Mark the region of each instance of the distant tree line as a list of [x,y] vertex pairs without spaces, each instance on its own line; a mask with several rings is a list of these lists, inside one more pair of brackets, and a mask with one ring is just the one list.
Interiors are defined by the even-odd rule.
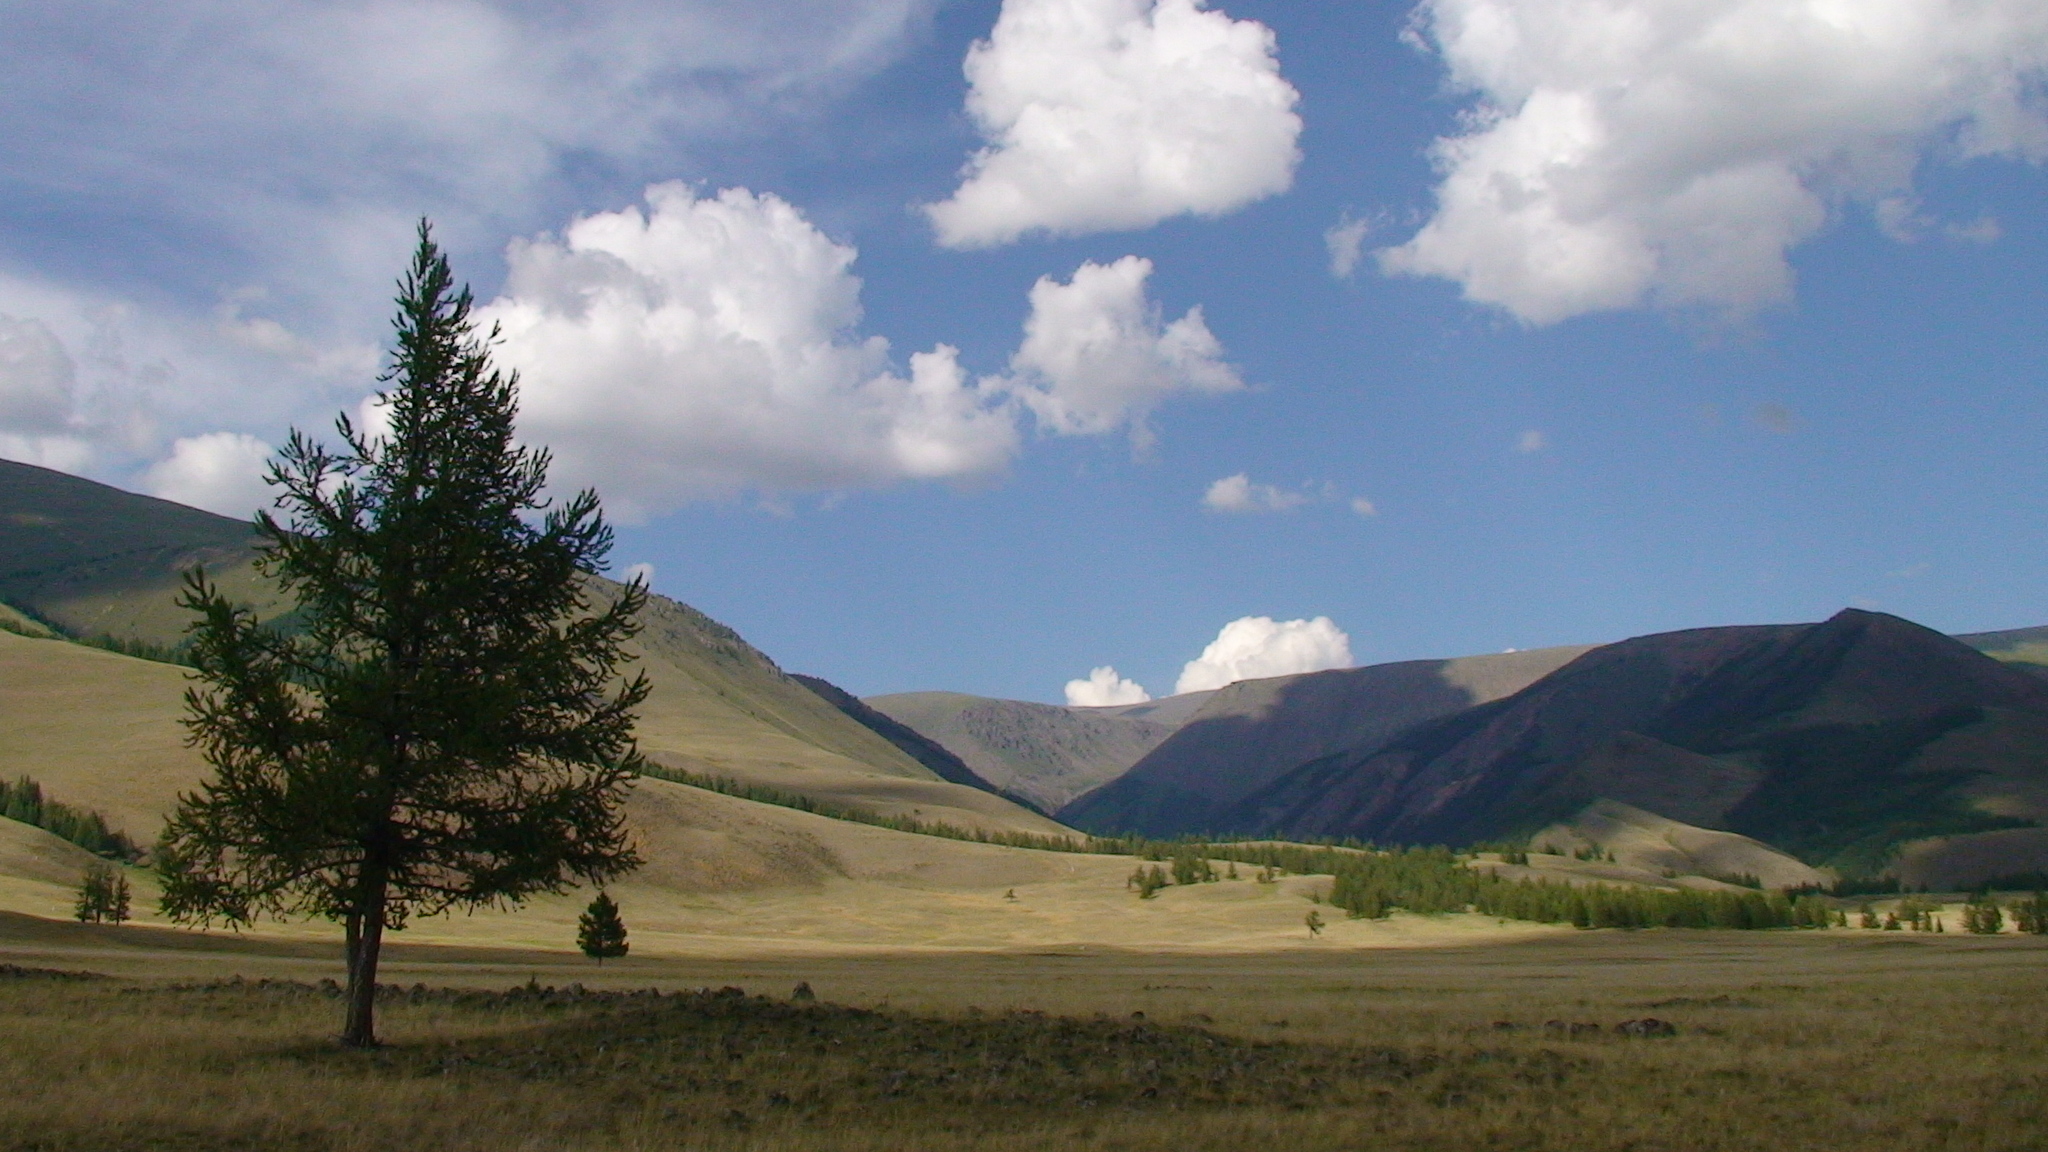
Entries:
[[41,828],[90,852],[113,859],[132,861],[142,855],[136,845],[123,833],[110,829],[99,812],[70,806],[46,797],[39,783],[27,775],[10,784],[0,779],[0,816]]
[[1506,918],[1569,924],[1584,928],[1642,928],[1655,927],[1750,930],[1785,928],[1823,928],[1837,924],[1837,913],[1827,901],[1814,895],[1791,897],[1782,892],[1677,890],[1617,887],[1605,885],[1580,886],[1536,880],[1507,881],[1496,879],[1483,885],[1473,903],[1474,911]]
[[[141,659],[190,667],[192,662],[187,645],[168,646],[140,640],[117,637],[104,633],[89,635],[80,634],[44,616],[28,606],[9,600],[0,600],[5,605],[45,628],[56,637],[67,642],[101,649]],[[0,630],[39,639],[46,638],[8,620],[0,619]]]
[[1535,879],[1507,880],[1490,870],[1468,868],[1464,858],[1443,848],[1413,848],[1376,855],[1354,855],[1338,863],[1328,901],[1356,918],[1382,918],[1399,909],[1426,914],[1468,910],[1504,918],[1596,928],[1643,928],[1654,927],[1750,929],[1828,927],[1837,921],[1831,904],[1816,896],[1791,897],[1783,893],[1677,890],[1601,885],[1580,885]]
[[[1963,926],[1966,931],[1978,934],[2000,934],[2004,928],[2007,909],[1986,889],[1974,894],[1963,910]],[[2048,935],[2048,892],[2037,890],[2028,897],[2014,902],[2010,908],[2015,929],[2024,934]]]
[[[1215,861],[1246,864],[1259,867],[1262,883],[1281,873],[1333,876],[1328,902],[1353,918],[1378,919],[1400,910],[1424,914],[1471,911],[1503,918],[1595,928],[1666,927],[1745,930],[1847,926],[1847,917],[1824,897],[1902,891],[1895,876],[1765,892],[1756,876],[1745,874],[1720,878],[1751,890],[1742,892],[1653,889],[1528,879],[1512,881],[1467,863],[1480,851],[1500,852],[1504,863],[1528,863],[1528,850],[1509,844],[1483,844],[1464,854],[1442,847],[1378,848],[1368,841],[1348,839],[1303,843],[1191,836],[1162,840],[1135,835],[1077,838],[1041,834],[970,829],[825,801],[787,790],[649,764],[642,774],[746,799],[914,834],[1048,851],[1131,856],[1142,861],[1126,884],[1147,900],[1169,886],[1216,882]],[[2026,921],[2021,930],[2048,934],[2048,897],[2037,896]],[[1585,861],[1612,858],[1596,847],[1576,854]]]

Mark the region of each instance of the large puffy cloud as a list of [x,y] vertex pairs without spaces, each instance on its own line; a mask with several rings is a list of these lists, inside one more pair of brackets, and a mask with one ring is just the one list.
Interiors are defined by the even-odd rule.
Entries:
[[1128,424],[1141,447],[1151,440],[1146,415],[1169,396],[1180,392],[1219,393],[1243,388],[1236,370],[1223,359],[1223,347],[1207,327],[1199,305],[1167,324],[1144,287],[1154,267],[1149,260],[1129,255],[1107,266],[1084,262],[1066,284],[1044,276],[1032,287],[1024,338],[1011,363],[1010,387],[1035,413],[1042,427],[1065,434],[1095,434],[1113,431]]
[[0,313],[49,326],[78,367],[72,417],[64,431],[21,432],[0,421],[0,452],[139,483],[139,466],[164,459],[173,440],[222,428],[273,437],[289,424],[312,425],[359,398],[375,373],[393,273],[401,267],[418,217],[429,214],[462,269],[514,236],[560,221],[577,198],[616,196],[693,167],[707,147],[810,118],[853,83],[900,55],[936,0],[599,0],[571,5],[505,0],[209,0],[204,4],[135,5],[85,0],[15,7],[0,49],[0,213],[37,222],[34,244],[18,244],[0,279]]
[[233,517],[248,517],[270,504],[274,494],[264,480],[272,450],[266,442],[247,434],[217,432],[176,440],[168,457],[143,473],[144,486],[152,495]]
[[1276,621],[1266,616],[1240,618],[1225,625],[1198,658],[1186,664],[1176,684],[1175,694],[1219,688],[1240,680],[1297,674],[1353,665],[1348,636],[1327,617],[1304,620]]
[[1000,469],[1016,450],[1017,426],[995,389],[970,383],[949,346],[914,355],[907,376],[892,371],[885,339],[858,337],[860,283],[849,271],[856,251],[825,236],[780,198],[731,189],[701,200],[682,184],[649,188],[646,207],[583,217],[562,234],[513,244],[506,295],[480,310],[479,320],[502,329],[501,364],[523,371],[521,435],[552,447],[568,482],[599,484],[625,516],[642,515],[694,498],[756,488],[784,491],[824,490],[911,478],[967,477]]
[[1071,707],[1101,707],[1145,703],[1152,698],[1141,685],[1120,676],[1112,665],[1093,668],[1087,679],[1078,679],[1067,682],[1064,689],[1067,704]]
[[1280,75],[1272,32],[1262,24],[1203,9],[1201,0],[1006,0],[990,37],[971,48],[964,67],[970,84],[967,106],[988,144],[966,166],[963,183],[951,198],[927,209],[942,244],[957,247],[999,246],[1037,229],[1060,235],[1145,227],[1182,213],[1215,216],[1289,188],[1298,155],[1297,93]]
[[1143,439],[1146,415],[1176,391],[1221,391],[1241,386],[1197,309],[1168,324],[1144,291],[1150,263],[1133,257],[1105,266],[1084,263],[1068,284],[1043,278],[1032,291],[1025,333],[1006,373],[972,380],[948,345],[912,355],[905,373],[892,364],[886,339],[858,334],[860,281],[850,271],[857,252],[821,234],[795,207],[774,196],[733,189],[702,198],[681,183],[650,187],[646,206],[582,217],[561,234],[513,243],[506,294],[480,309],[478,319],[501,329],[500,363],[522,372],[521,436],[555,451],[561,483],[595,486],[627,518],[655,514],[689,500],[742,492],[814,492],[914,480],[972,479],[1002,470],[1018,451],[1020,408],[1031,410],[1045,431],[1081,436],[1132,427]]
[[1442,172],[1434,215],[1410,241],[1379,254],[1387,271],[1455,279],[1470,299],[1497,306],[1532,324],[1648,303],[1740,314],[1788,297],[1793,282],[1786,251],[1824,226],[1832,203],[1846,198],[1888,205],[1884,218],[1911,215],[1913,171],[1924,157],[2048,157],[2048,126],[2039,97],[2048,57],[2048,4],[2023,0],[1424,0],[1416,25],[1447,63],[1454,83],[1477,96],[1464,133],[1438,142],[1435,154]]

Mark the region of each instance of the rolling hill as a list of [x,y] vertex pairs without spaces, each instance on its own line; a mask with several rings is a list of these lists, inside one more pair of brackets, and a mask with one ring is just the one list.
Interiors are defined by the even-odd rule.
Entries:
[[1956,639],[2001,661],[2039,670],[2048,675],[2048,626],[2031,627],[1989,632],[1957,635]]
[[[636,726],[641,746],[653,761],[669,767],[807,794],[832,802],[991,831],[1063,832],[1060,826],[989,791],[947,781],[792,678],[730,629],[676,601],[651,595],[629,653],[654,687]],[[199,562],[228,587],[275,617],[289,608],[253,571],[249,527],[236,521],[32,466],[0,463],[0,599],[68,633],[169,647],[182,633],[184,613],[176,605],[180,570]],[[59,641],[0,633],[0,712],[11,720],[0,732],[0,773],[35,775],[65,801],[100,808],[146,844],[175,792],[196,780],[201,765],[183,744],[180,716],[185,670]],[[596,594],[614,596],[620,586],[599,579]]]
[[1238,803],[1299,764],[1348,749],[1374,745],[1413,725],[1514,693],[1590,649],[1570,647],[1454,659],[1413,661],[1237,682],[1209,695],[1192,717],[1123,774],[1067,804],[1057,814],[1065,823],[1104,835],[1131,832],[1164,837],[1225,829],[1226,814]]
[[1959,859],[1977,876],[2022,872],[2048,865],[2048,762],[2048,684],[1957,641],[1896,617],[1850,609],[1821,624],[1698,629],[1637,638],[1593,650],[1514,695],[1408,728],[1390,739],[1302,763],[1236,804],[1222,819],[1232,830],[1452,844],[1528,835],[1603,798],[1704,828],[1735,832],[1854,876],[1889,868],[1959,879]]

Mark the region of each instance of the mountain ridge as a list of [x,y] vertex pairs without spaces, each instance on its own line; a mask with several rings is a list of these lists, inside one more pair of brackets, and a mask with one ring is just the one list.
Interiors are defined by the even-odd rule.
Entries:
[[1749,835],[1814,862],[1873,872],[1912,841],[2025,827],[2048,815],[2048,780],[2040,755],[2048,749],[2048,684],[1908,620],[1851,609],[1819,624],[1697,629],[1640,637],[1595,649],[1514,695],[1410,728],[1382,744],[1305,762],[1261,789],[1230,813],[1237,828],[1298,836],[1357,836],[1397,842],[1467,843],[1526,833],[1602,797],[1654,811],[1676,784],[1692,789],[1692,822]]
[[1403,729],[1514,692],[1590,649],[1586,645],[1453,659],[1407,661],[1236,682],[1215,692],[1191,718],[1122,774],[1065,805],[1057,815],[1067,823],[1104,834],[1139,833],[1158,837],[1221,830],[1212,824],[1238,802],[1300,763],[1390,737]]

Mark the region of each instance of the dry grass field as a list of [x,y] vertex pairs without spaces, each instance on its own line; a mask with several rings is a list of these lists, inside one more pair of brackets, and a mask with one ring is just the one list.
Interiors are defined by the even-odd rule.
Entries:
[[[89,926],[0,913],[0,1027],[0,1149],[65,1149],[1230,1149],[1825,1150],[2040,1149],[2048,1129],[2048,942],[2031,938],[1841,932],[1561,932],[1480,947],[1298,950],[1209,955],[1098,948],[706,957],[631,957],[602,966],[559,952],[401,944],[389,956],[384,1050],[350,1054],[331,1044],[339,1009],[317,982],[337,976],[332,943]],[[1674,1037],[1634,1038],[1613,1025],[1650,1016],[1677,1026]],[[817,1003],[790,1000],[799,980],[816,989]]]

